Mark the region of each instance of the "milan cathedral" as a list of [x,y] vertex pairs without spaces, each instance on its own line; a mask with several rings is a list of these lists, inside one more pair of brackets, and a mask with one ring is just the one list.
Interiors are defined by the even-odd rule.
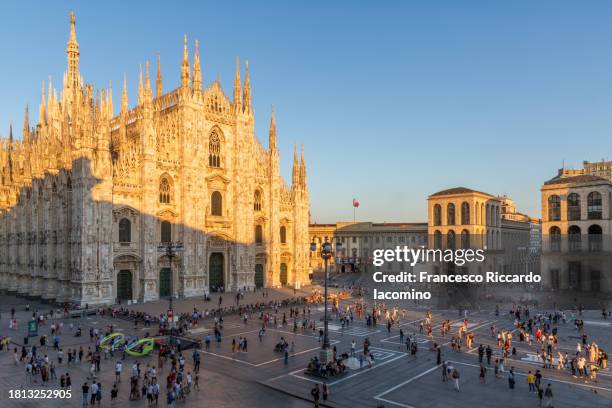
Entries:
[[14,138],[12,133],[0,143],[0,286],[1,290],[63,302],[94,305],[128,301],[144,302],[167,297],[194,297],[218,290],[230,291],[286,285],[299,287],[309,281],[308,219],[309,203],[304,156],[295,150],[291,187],[281,178],[274,111],[271,116],[268,149],[264,149],[254,134],[254,119],[248,63],[242,81],[237,61],[232,101],[225,95],[218,80],[204,88],[197,40],[191,63],[185,36],[179,88],[164,94],[159,56],[154,96],[147,62],[140,74],[137,105],[129,108],[125,78],[118,117],[114,115],[112,88],[95,91],[91,84],[85,84],[79,72],[80,52],[75,29],[75,18],[71,13],[69,38],[66,49],[68,65],[63,81],[63,89],[58,93],[49,82],[46,94],[44,81],[37,125],[31,128],[26,107],[21,141]]

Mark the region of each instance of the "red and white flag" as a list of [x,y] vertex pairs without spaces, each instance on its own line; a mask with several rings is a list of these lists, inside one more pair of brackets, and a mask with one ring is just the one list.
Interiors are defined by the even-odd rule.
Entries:
[[354,198],[353,199],[353,207],[358,208],[360,204],[358,200]]

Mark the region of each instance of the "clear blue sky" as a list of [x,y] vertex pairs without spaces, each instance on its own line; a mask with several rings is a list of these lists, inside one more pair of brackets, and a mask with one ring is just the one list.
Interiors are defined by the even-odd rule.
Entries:
[[283,176],[290,177],[293,143],[305,144],[313,221],[326,222],[352,219],[351,198],[360,198],[358,219],[380,221],[425,221],[427,195],[441,189],[462,185],[492,193],[512,195],[522,211],[539,216],[540,183],[554,175],[564,159],[566,166],[580,166],[582,159],[595,160],[612,155],[612,1],[538,1],[493,2],[489,1],[334,1],[264,1],[232,2],[107,1],[103,2],[14,2],[2,5],[0,100],[0,133],[6,136],[11,121],[20,132],[26,103],[36,120],[42,80],[52,75],[57,88],[66,65],[65,53],[70,9],[76,10],[81,74],[98,88],[114,83],[115,110],[119,109],[122,74],[127,71],[131,105],[135,102],[138,64],[161,53],[165,90],[178,86],[183,34],[187,32],[192,52],[194,39],[199,39],[205,83],[219,75],[227,95],[231,95],[235,56],[249,60],[256,117],[256,133],[266,146],[270,104],[276,104]]

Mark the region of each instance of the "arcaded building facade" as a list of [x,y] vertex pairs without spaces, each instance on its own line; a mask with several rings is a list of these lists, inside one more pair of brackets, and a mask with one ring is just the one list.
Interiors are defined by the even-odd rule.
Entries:
[[112,89],[97,90],[84,82],[79,71],[80,52],[75,29],[75,20],[72,14],[67,51],[68,65],[59,94],[50,83],[43,87],[38,123],[31,128],[26,110],[22,140],[16,140],[12,134],[0,144],[0,289],[18,293],[81,304],[109,304],[119,300],[151,301],[172,295],[182,297],[201,296],[213,290],[236,290],[284,285],[297,286],[309,282],[309,203],[304,156],[295,151],[291,187],[280,176],[274,112],[270,121],[268,149],[263,148],[255,135],[251,88],[247,65],[242,84],[237,62],[232,100],[226,96],[217,80],[205,87],[197,42],[191,62],[185,37],[179,88],[164,93],[159,58],[155,81],[150,78],[148,61],[143,75],[141,68],[136,106],[129,107],[125,80],[119,115],[114,115]]
[[542,229],[543,245],[542,266],[543,282],[548,289],[575,294],[579,292],[594,294],[612,294],[612,244],[610,238],[612,231],[612,183],[609,179],[591,174],[572,175],[562,169],[557,176],[545,182],[541,188],[542,210]]
[[[428,198],[428,224],[429,248],[458,250],[463,249],[485,249],[485,260],[481,263],[477,262],[469,263],[459,266],[449,262],[438,262],[430,265],[434,273],[453,274],[483,274],[488,271],[503,274],[524,275],[529,273],[540,274],[540,249],[539,240],[534,239],[534,235],[539,235],[539,220],[527,216],[517,211],[513,201],[508,196],[498,196],[464,187],[456,187],[432,194]],[[494,293],[499,294],[509,286],[503,284],[476,284],[464,285],[458,284],[444,287],[451,303],[462,305],[472,304]]]

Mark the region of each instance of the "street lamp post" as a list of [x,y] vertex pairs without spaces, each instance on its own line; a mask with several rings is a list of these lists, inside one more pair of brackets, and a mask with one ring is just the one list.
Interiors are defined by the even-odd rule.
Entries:
[[[324,289],[324,337],[321,352],[321,362],[326,363],[332,359],[331,354],[328,332],[328,261],[334,254],[332,245],[326,238],[320,247],[320,254],[324,261],[325,268]],[[317,249],[317,245],[313,240],[310,245],[310,250],[314,253]],[[336,238],[336,254],[341,247],[341,242]]]
[[169,260],[170,272],[170,286],[169,290],[170,294],[169,299],[169,311],[172,316],[172,329],[174,326],[173,301],[174,294],[173,292],[174,282],[173,284],[174,278],[173,273],[172,262],[173,258],[178,255],[176,254],[183,251],[183,247],[182,243],[178,242],[173,243],[169,242],[167,243],[163,243],[158,246],[158,252],[165,253]]

